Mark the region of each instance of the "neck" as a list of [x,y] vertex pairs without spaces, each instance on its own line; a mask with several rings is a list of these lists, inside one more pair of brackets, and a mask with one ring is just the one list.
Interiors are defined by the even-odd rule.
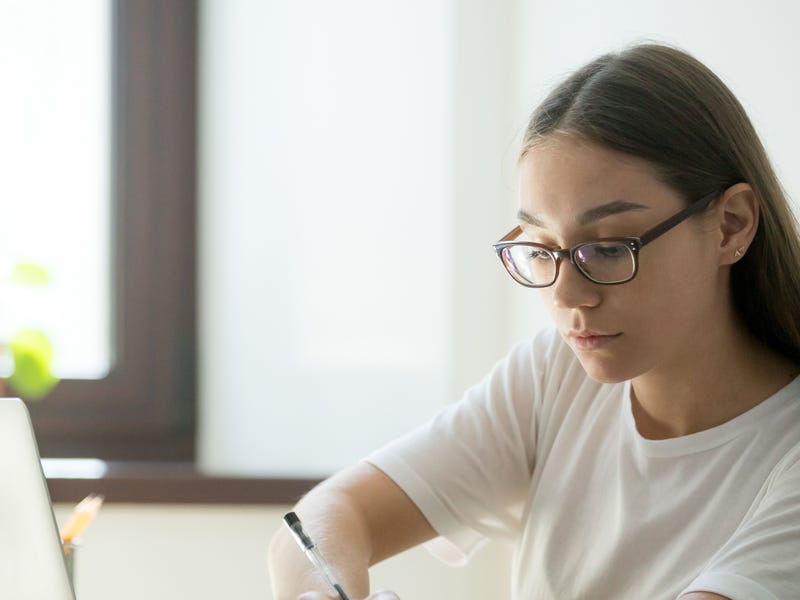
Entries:
[[693,340],[691,347],[672,364],[654,369],[633,379],[632,384],[632,408],[639,434],[650,439],[664,439],[696,433],[722,424],[750,410],[789,383],[798,374],[797,366],[753,339],[742,325],[716,329],[721,334],[699,341]]

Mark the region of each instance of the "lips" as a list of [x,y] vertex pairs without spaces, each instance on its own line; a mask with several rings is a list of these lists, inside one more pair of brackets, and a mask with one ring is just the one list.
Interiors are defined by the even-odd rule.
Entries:
[[622,334],[620,333],[611,334],[585,330],[583,331],[570,331],[567,336],[572,345],[577,349],[582,350],[597,350],[605,347],[610,344]]

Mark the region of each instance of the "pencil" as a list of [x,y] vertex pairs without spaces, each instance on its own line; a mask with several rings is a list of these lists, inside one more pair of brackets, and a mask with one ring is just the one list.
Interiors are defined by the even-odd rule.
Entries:
[[75,507],[60,532],[61,539],[63,543],[68,543],[79,537],[86,529],[95,517],[103,503],[104,499],[103,495],[90,494]]

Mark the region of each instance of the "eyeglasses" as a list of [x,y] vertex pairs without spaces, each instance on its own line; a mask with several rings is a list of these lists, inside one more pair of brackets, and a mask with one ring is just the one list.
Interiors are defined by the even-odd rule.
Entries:
[[526,287],[539,288],[548,287],[556,281],[561,260],[567,259],[588,279],[596,284],[611,285],[621,284],[632,280],[637,275],[639,250],[691,216],[705,209],[719,193],[715,192],[699,199],[671,217],[651,228],[639,237],[629,237],[607,238],[578,244],[568,249],[551,249],[541,244],[515,240],[522,232],[521,227],[516,227],[493,246],[504,266],[514,280]]

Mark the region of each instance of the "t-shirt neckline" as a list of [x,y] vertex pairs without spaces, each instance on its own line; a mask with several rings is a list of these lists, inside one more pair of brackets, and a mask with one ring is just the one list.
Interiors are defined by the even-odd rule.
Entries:
[[800,395],[800,375],[785,386],[753,408],[722,424],[709,429],[679,437],[660,440],[653,440],[643,437],[638,431],[633,414],[631,380],[626,381],[624,385],[623,418],[628,432],[638,447],[646,454],[652,456],[675,456],[691,454],[717,447],[735,438],[742,432],[765,420],[778,411],[787,401]]

